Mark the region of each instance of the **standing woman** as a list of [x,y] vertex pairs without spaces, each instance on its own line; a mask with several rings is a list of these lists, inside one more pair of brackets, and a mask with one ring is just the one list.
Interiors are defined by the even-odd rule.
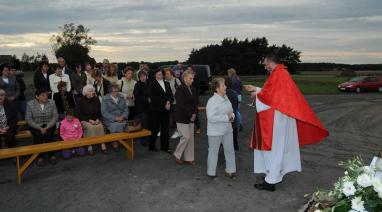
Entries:
[[[148,77],[148,73],[144,70],[140,70],[142,71],[139,71],[138,76],[139,81],[135,84],[134,90],[135,106],[136,117],[141,121],[142,125],[145,129],[148,129],[149,107],[150,107],[149,98],[149,89],[147,81]],[[147,145],[147,138],[141,138],[140,141],[143,146]]]
[[86,83],[88,85],[94,85],[95,79],[94,80],[95,71],[93,65],[92,65],[89,63],[85,63],[85,70],[86,80],[87,78]]
[[232,123],[235,117],[232,106],[226,94],[226,88],[225,81],[222,77],[218,77],[212,80],[212,87],[215,92],[213,96],[208,100],[206,109],[207,115],[207,131],[209,148],[208,149],[207,172],[208,176],[214,179],[216,176],[216,168],[218,160],[219,149],[221,144],[223,145],[226,164],[225,175],[231,179],[235,179],[236,168],[235,159],[235,153],[233,143],[233,134]]
[[[170,85],[173,96],[175,96],[175,93],[178,88],[181,84],[180,80],[174,77],[174,76],[173,72],[171,68],[166,68],[165,71],[165,76],[166,80]],[[174,118],[174,114],[176,103],[176,98],[171,105],[172,110],[170,112],[170,129],[174,129],[174,132],[171,138],[175,138],[179,137],[179,134],[176,128],[176,123]]]
[[24,93],[26,89],[26,85],[24,80],[23,77],[24,77],[23,73],[19,73],[18,75],[16,68],[14,67],[10,67],[10,74],[11,76],[15,76],[19,87],[19,95],[17,101],[17,107],[18,111],[20,114],[21,120],[23,120],[25,119],[26,107],[26,97]]
[[230,88],[235,91],[238,96],[238,107],[236,111],[235,112],[236,119],[236,123],[240,128],[240,132],[242,129],[242,120],[240,110],[239,111],[240,104],[242,100],[242,83],[240,79],[237,74],[236,70],[234,68],[230,68],[227,72],[229,80],[230,80]]
[[132,67],[126,66],[124,70],[124,77],[120,78],[122,79],[118,81],[117,84],[119,86],[120,90],[123,94],[126,101],[126,103],[129,109],[129,115],[128,120],[130,120],[134,119],[135,113],[135,107],[134,88],[136,83],[137,82],[131,78],[133,78],[134,70]]
[[9,67],[6,65],[1,65],[0,68],[0,76],[1,74],[0,81],[0,88],[4,90],[5,91],[7,100],[11,102],[16,102],[19,95],[19,91],[20,91],[18,83],[15,76],[12,76],[10,73]]
[[184,157],[184,161],[192,165],[196,165],[194,154],[194,123],[196,118],[197,110],[197,100],[196,89],[192,86],[194,75],[194,73],[190,71],[185,71],[182,76],[184,84],[180,85],[175,94],[175,99],[177,103],[174,116],[178,131],[181,137],[179,142],[173,155],[174,159],[177,164],[182,164],[181,158],[183,154]]
[[113,63],[107,66],[110,67],[105,69],[105,73],[104,78],[108,80],[111,84],[116,84],[118,80],[118,68],[117,64]]
[[157,151],[155,144],[158,132],[160,131],[161,150],[170,154],[172,154],[172,151],[169,146],[169,112],[171,108],[171,104],[173,101],[173,97],[171,89],[169,83],[164,81],[163,77],[164,78],[162,69],[158,69],[154,71],[155,77],[149,85],[150,111],[150,129],[152,133],[150,140],[149,151]]
[[76,68],[74,72],[72,72],[70,77],[73,90],[72,92],[76,105],[81,96],[82,98],[82,91],[83,87],[87,84],[87,77],[80,64],[78,64],[77,66],[76,64]]

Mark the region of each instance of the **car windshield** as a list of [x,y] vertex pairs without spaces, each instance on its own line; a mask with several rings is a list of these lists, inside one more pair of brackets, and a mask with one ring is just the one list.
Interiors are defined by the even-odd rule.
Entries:
[[362,77],[354,77],[356,78],[352,78],[349,82],[361,82],[366,78]]

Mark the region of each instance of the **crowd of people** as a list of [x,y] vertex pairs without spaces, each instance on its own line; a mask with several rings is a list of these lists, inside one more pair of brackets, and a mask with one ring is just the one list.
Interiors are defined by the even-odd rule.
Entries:
[[[199,97],[198,84],[198,77],[192,66],[186,66],[179,64],[170,67],[151,70],[147,64],[140,64],[138,71],[129,66],[124,67],[123,71],[119,71],[117,64],[111,63],[106,59],[101,63],[95,65],[88,63],[75,65],[72,71],[67,65],[64,58],[60,57],[56,60],[58,65],[53,67],[49,62],[47,58],[43,58],[34,74],[33,81],[35,90],[35,98],[27,102],[24,93],[26,87],[22,77],[17,76],[15,67],[5,65],[1,65],[0,94],[0,135],[5,138],[5,143],[8,148],[17,147],[17,141],[15,137],[17,130],[17,121],[25,119],[32,134],[34,144],[48,143],[57,140],[69,141],[92,136],[100,136],[106,133],[114,133],[123,132],[128,121],[136,119],[140,120],[144,128],[149,129],[153,134],[149,137],[139,139],[141,144],[148,147],[149,151],[158,151],[156,140],[160,136],[160,150],[171,154],[177,164],[187,163],[192,165],[196,165],[194,150],[194,133],[201,133],[200,119],[198,113]],[[227,92],[229,99],[228,109],[232,110],[232,116],[226,130],[231,129],[233,133],[228,140],[222,135],[221,123],[210,125],[206,133],[210,136],[217,136],[210,146],[208,162],[211,166],[209,173],[213,176],[217,161],[217,151],[222,143],[229,158],[227,162],[230,166],[228,174],[235,173],[234,150],[238,150],[237,132],[242,127],[239,109],[242,87],[241,82],[234,69],[228,69],[227,80],[215,79],[212,83],[214,92],[223,95]],[[95,155],[95,150],[92,145],[85,148],[80,148],[62,151],[62,158],[69,159],[74,154],[80,156]],[[56,152],[50,152],[40,156],[37,161],[37,165],[43,166],[47,163],[56,164],[58,160]],[[178,144],[173,151],[169,144],[170,138],[180,138]],[[101,153],[108,154],[107,144],[100,144]],[[115,152],[119,151],[118,142],[113,142],[111,147]],[[220,115],[207,113],[207,118],[213,120]],[[225,88],[219,87],[222,82]]]

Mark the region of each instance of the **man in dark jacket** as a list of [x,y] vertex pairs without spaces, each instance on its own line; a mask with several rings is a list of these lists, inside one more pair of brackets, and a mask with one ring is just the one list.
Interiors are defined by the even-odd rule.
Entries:
[[[231,88],[231,84],[229,79],[226,79],[225,81],[227,89],[226,92],[226,94],[230,102],[231,102],[234,113],[236,114],[236,113],[238,109],[239,102],[238,101],[238,96],[236,92]],[[233,133],[234,147],[235,150],[238,151],[238,129],[237,118],[236,116],[234,122],[232,122]]]

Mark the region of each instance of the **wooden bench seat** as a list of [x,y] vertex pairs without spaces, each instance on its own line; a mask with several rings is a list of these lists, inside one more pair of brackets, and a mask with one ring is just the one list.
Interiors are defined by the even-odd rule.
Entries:
[[[131,161],[134,157],[134,147],[133,143],[134,139],[144,137],[151,135],[151,132],[148,130],[142,130],[142,131],[131,133],[119,133],[109,134],[101,136],[83,138],[79,140],[71,141],[60,141],[42,144],[33,145],[16,147],[17,148],[1,149],[0,152],[0,159],[12,158],[16,158],[16,165],[17,171],[16,180],[17,184],[21,184],[21,177],[23,173],[31,164],[35,160],[39,154],[52,151],[56,151],[60,150],[69,149],[86,146],[117,141],[127,150],[127,156]],[[23,156],[29,156],[27,155],[32,155],[24,164],[20,165],[20,157]]]

